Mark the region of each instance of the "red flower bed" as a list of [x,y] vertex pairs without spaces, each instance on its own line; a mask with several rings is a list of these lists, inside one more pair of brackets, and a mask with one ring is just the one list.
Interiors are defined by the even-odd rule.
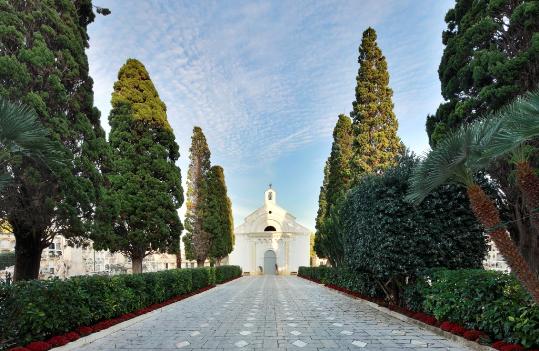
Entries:
[[94,332],[92,328],[91,327],[83,326],[78,328],[77,327],[76,332],[81,336],[85,336],[90,334]]
[[486,334],[480,331],[476,330],[467,330],[463,335],[463,337],[467,339],[467,340],[476,341],[480,338],[484,336],[486,336]]
[[52,345],[46,342],[40,341],[36,341],[26,345],[26,348],[30,350],[31,351],[47,351],[51,349],[52,347]]
[[48,343],[54,347],[56,347],[65,345],[71,341],[64,336],[55,336],[46,341]]
[[24,347],[15,347],[8,350],[9,351],[28,351],[30,350]]
[[64,335],[69,341],[74,341],[80,338],[80,335],[78,333],[74,332],[70,332]]

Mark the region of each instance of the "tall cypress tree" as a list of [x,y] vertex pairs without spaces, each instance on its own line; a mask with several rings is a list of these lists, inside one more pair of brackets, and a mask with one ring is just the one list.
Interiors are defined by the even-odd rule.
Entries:
[[232,252],[234,243],[233,222],[231,202],[227,194],[227,189],[225,181],[224,172],[222,166],[212,166],[209,172],[207,181],[208,187],[208,195],[205,206],[204,230],[208,232],[211,236],[211,245],[209,251],[209,257],[215,258],[219,266],[222,259]]
[[353,139],[352,128],[352,121],[348,116],[340,115],[333,132],[333,142],[331,152],[326,165],[324,181],[321,191],[321,198],[323,195],[324,208],[318,210],[321,215],[317,220],[317,241],[315,238],[315,248],[320,257],[328,258],[333,265],[337,265],[342,262],[344,251],[339,236],[338,227],[334,220],[338,211],[339,206],[350,187],[351,183],[351,171],[352,143]]
[[194,127],[190,152],[190,161],[187,179],[187,197],[185,221],[185,225],[187,232],[183,239],[185,246],[186,259],[196,260],[199,267],[203,266],[205,261],[208,257],[211,244],[211,234],[205,230],[204,224],[205,209],[208,193],[208,186],[207,182],[209,173],[211,167],[210,158],[211,154],[204,134],[200,127]]
[[324,170],[324,174],[322,186],[320,187],[317,216],[315,222],[315,229],[316,229],[313,248],[319,258],[327,258],[326,254],[324,251],[324,247],[323,243],[324,239],[323,234],[321,231],[324,221],[326,217],[327,203],[327,186],[329,179],[329,159],[325,161]]
[[[517,96],[531,90],[537,89],[539,81],[539,2],[534,0],[498,1],[477,1],[457,0],[454,7],[447,12],[445,19],[447,27],[442,36],[442,40],[445,47],[438,71],[441,84],[442,95],[446,101],[441,104],[434,115],[427,118],[426,127],[430,143],[433,148],[447,133],[488,113],[497,110],[511,101]],[[507,227],[522,254],[534,271],[539,272],[539,234],[530,221],[530,213],[522,201],[523,197],[515,183],[511,181],[514,166],[504,161],[499,161],[488,173],[500,187],[500,193],[504,194],[507,207],[501,210],[507,215]],[[536,159],[533,167],[539,167]]]
[[369,27],[363,34],[358,60],[360,67],[356,78],[357,84],[355,91],[356,99],[352,104],[354,108],[350,115],[353,119],[354,141],[354,148],[352,164],[353,177],[356,182],[365,174],[379,172],[395,164],[395,160],[402,148],[400,140],[397,135],[398,123],[393,110],[392,95],[393,93],[389,86],[389,76],[386,60],[376,42],[377,36],[375,30]]
[[55,235],[61,234],[75,242],[89,235],[94,228],[95,210],[98,204],[102,178],[100,169],[106,160],[107,150],[105,134],[100,125],[100,114],[93,104],[92,80],[88,74],[88,62],[85,50],[88,46],[87,26],[94,20],[91,0],[64,1],[46,0],[0,1],[0,94],[11,101],[24,103],[34,110],[42,123],[50,132],[51,137],[62,149],[69,166],[52,170],[26,157],[21,160],[20,166],[13,169],[14,179],[0,198],[0,218],[8,218],[16,239],[15,280],[34,279],[38,277],[41,253],[53,240]]
[[165,104],[160,99],[147,71],[142,63],[134,59],[128,59],[119,71],[112,95],[112,108],[109,118],[111,129],[109,140],[112,150],[112,166],[107,178],[110,184],[108,191],[108,208],[103,209],[103,216],[110,214],[111,228],[95,236],[95,248],[121,252],[131,258],[133,273],[141,273],[143,257],[155,251],[173,252],[178,250],[182,227],[177,211],[183,203],[183,195],[180,170],[175,164],[179,157],[179,150],[173,131],[167,120]]

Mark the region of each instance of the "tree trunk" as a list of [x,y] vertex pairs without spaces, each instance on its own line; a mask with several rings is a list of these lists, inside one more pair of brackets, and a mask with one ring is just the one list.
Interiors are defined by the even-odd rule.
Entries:
[[13,226],[14,234],[16,239],[15,254],[16,255],[15,262],[14,281],[18,281],[38,279],[39,275],[41,255],[43,250],[43,245],[41,242],[41,236],[30,232],[30,230],[22,230],[17,226]]
[[197,259],[197,267],[204,267],[205,260],[201,260]]
[[177,269],[180,269],[181,267],[181,253],[177,253],[176,256],[176,265]]
[[18,281],[38,279],[39,275],[41,255],[42,253],[42,249],[38,247],[27,246],[25,245],[27,242],[17,239],[15,251],[16,256],[15,261],[14,282]]
[[517,278],[528,291],[536,302],[539,303],[539,279],[533,272],[518,250],[517,246],[511,239],[508,234],[500,219],[499,213],[494,203],[482,189],[476,184],[468,186],[467,190],[473,212],[480,222],[482,223],[486,230],[493,230],[488,234],[500,252]]
[[528,162],[521,162],[516,164],[517,172],[517,183],[524,200],[524,203],[530,215],[530,221],[533,227],[537,230],[539,230],[539,177],[536,175],[534,170]]
[[222,259],[223,258],[219,257],[217,258],[216,259],[216,266],[221,266],[221,263]]
[[132,256],[132,272],[133,274],[142,273],[142,269],[143,257],[136,256],[138,257]]

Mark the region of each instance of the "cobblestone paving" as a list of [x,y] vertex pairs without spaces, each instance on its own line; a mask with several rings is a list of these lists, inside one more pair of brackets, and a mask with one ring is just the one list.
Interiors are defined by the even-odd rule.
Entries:
[[355,300],[316,284],[297,277],[265,276],[242,278],[169,306],[153,316],[85,346],[80,350],[111,350],[116,349],[139,350],[332,350],[420,350],[428,349],[457,351],[467,349],[440,336],[389,316]]

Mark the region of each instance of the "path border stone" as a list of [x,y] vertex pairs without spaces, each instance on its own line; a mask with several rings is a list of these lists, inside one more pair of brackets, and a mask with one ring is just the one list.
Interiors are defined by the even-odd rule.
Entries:
[[103,330],[78,339],[63,346],[58,347],[51,349],[54,351],[72,351],[101,339],[121,330],[158,314],[179,303],[199,298],[205,294],[228,283],[237,279],[242,279],[239,277],[204,291],[190,297],[155,310],[130,319],[124,322],[119,323]]
[[380,306],[375,303],[348,294],[344,292],[332,289],[323,284],[314,282],[307,279],[310,283],[320,285],[334,293],[340,294],[346,296],[381,312],[400,320],[417,326],[423,329],[427,330],[454,342],[477,351],[495,351],[497,350],[487,345],[483,345],[473,341],[468,340],[460,336],[444,331],[438,327],[432,326],[389,309],[385,307]]

